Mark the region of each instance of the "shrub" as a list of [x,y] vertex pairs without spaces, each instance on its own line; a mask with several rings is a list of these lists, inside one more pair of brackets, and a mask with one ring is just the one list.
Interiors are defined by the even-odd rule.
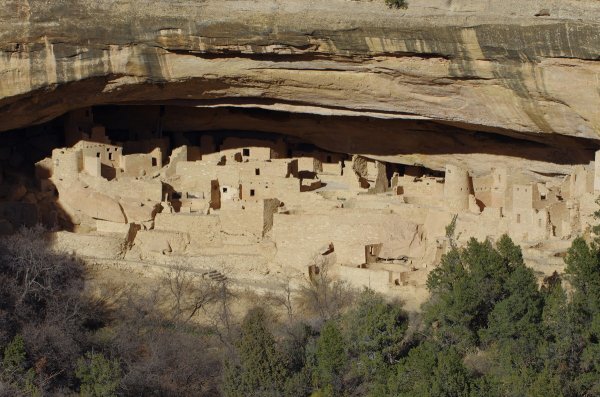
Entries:
[[81,396],[88,397],[110,397],[116,395],[121,381],[121,369],[119,363],[115,360],[108,360],[101,354],[91,352],[86,354],[85,358],[80,358],[77,365],[76,374],[81,383]]
[[385,4],[390,8],[401,9],[406,9],[408,6],[408,2],[405,0],[385,0]]

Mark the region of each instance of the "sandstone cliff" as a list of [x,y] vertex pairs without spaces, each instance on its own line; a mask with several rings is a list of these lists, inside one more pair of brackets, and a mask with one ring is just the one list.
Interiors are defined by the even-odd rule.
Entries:
[[[43,122],[74,108],[103,103],[160,103],[201,107],[231,106],[269,109],[300,114],[300,123],[288,123],[280,116],[278,127],[271,118],[219,110],[197,117],[209,128],[247,126],[305,136],[323,146],[356,153],[420,163],[439,168],[450,157],[467,161],[471,155],[485,153],[484,160],[513,157],[547,164],[533,169],[554,172],[562,169],[545,163],[564,165],[588,161],[600,134],[600,3],[595,0],[528,1],[454,0],[411,0],[407,10],[390,10],[381,1],[313,0],[203,1],[89,0],[0,0],[0,131]],[[382,135],[369,144],[367,137],[371,122]],[[328,121],[323,116],[337,116],[337,122]]]

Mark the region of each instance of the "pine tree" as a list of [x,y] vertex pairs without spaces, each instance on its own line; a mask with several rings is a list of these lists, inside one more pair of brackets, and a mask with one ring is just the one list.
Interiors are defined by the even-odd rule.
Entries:
[[85,357],[78,360],[76,371],[76,375],[81,383],[80,389],[82,397],[111,397],[116,396],[120,386],[121,378],[121,369],[117,360],[108,360],[101,353],[88,352]]
[[334,321],[330,321],[325,323],[317,340],[315,358],[316,362],[313,374],[313,378],[316,385],[326,396],[334,396],[339,395],[343,387],[343,371],[347,365],[346,346],[342,333]]
[[429,274],[427,285],[433,296],[425,307],[425,319],[429,324],[434,325],[433,329],[439,341],[444,344],[455,345],[463,351],[479,344],[479,331],[487,326],[488,317],[496,304],[507,296],[507,283],[513,270],[523,266],[520,250],[506,235],[500,239],[497,250],[489,241],[479,242],[472,238],[463,249],[453,249],[443,257],[440,266]]
[[358,297],[356,307],[345,315],[345,326],[349,348],[349,355],[358,361],[355,366],[359,368],[361,375],[370,378],[377,371],[396,362],[399,356],[400,344],[404,336],[408,323],[407,317],[399,304],[386,302],[382,296],[366,288]]
[[225,383],[224,387],[227,395],[232,396],[274,396],[281,395],[287,373],[282,355],[278,350],[275,339],[268,327],[268,316],[263,308],[253,308],[246,314],[241,327],[241,336],[236,348],[239,356],[239,366],[228,363],[229,369],[226,373]]
[[412,349],[409,354],[397,367],[397,374],[390,379],[387,395],[403,397],[469,397],[473,386],[473,381],[467,370],[462,363],[462,357],[454,347],[443,348],[431,342],[425,341],[418,346]]

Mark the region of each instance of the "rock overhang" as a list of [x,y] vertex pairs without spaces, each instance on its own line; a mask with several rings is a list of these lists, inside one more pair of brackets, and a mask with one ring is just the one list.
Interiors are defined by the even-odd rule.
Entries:
[[[0,131],[44,122],[75,108],[104,104],[155,103],[234,108],[267,108],[275,115],[286,112],[320,121],[324,115],[345,119],[345,125],[367,123],[358,119],[396,121],[399,126],[383,128],[386,134],[401,134],[399,155],[414,147],[412,158],[404,161],[429,161],[434,169],[443,164],[423,155],[417,144],[405,146],[411,135],[405,125],[419,123],[423,131],[432,125],[448,127],[431,129],[421,138],[453,141],[448,152],[476,152],[477,140],[471,140],[467,150],[460,150],[462,133],[477,132],[482,152],[505,136],[532,146],[541,145],[551,148],[547,161],[561,163],[566,148],[572,158],[562,162],[586,162],[596,145],[600,128],[600,61],[599,7],[591,1],[567,1],[543,18],[534,16],[543,2],[522,5],[515,1],[504,4],[483,6],[464,0],[451,2],[413,1],[407,11],[392,11],[377,3],[339,1],[331,2],[206,2],[176,1],[148,3],[138,0],[118,4],[111,1],[88,2],[71,0],[51,3],[6,1],[0,12]],[[339,144],[342,131],[331,126],[308,135],[326,146]],[[355,153],[360,151],[360,135],[358,131],[350,146]]]

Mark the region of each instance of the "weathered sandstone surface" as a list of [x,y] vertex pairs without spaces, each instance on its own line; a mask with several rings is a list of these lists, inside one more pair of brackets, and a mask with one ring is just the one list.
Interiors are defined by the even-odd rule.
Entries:
[[[473,170],[489,168],[489,162],[520,160],[524,168],[544,172],[565,172],[569,165],[588,162],[600,142],[600,3],[595,0],[518,1],[448,0],[411,0],[407,10],[390,10],[381,2],[334,0],[299,1],[295,0],[224,1],[0,0],[0,131],[44,122],[75,108],[106,103],[158,103],[201,108],[231,106],[241,109],[198,109],[196,117],[174,119],[173,125],[188,125],[190,129],[247,128],[281,132],[306,138],[325,148],[441,169],[448,162],[461,162]],[[534,16],[546,8],[550,16]],[[258,115],[249,107],[267,109]]]

